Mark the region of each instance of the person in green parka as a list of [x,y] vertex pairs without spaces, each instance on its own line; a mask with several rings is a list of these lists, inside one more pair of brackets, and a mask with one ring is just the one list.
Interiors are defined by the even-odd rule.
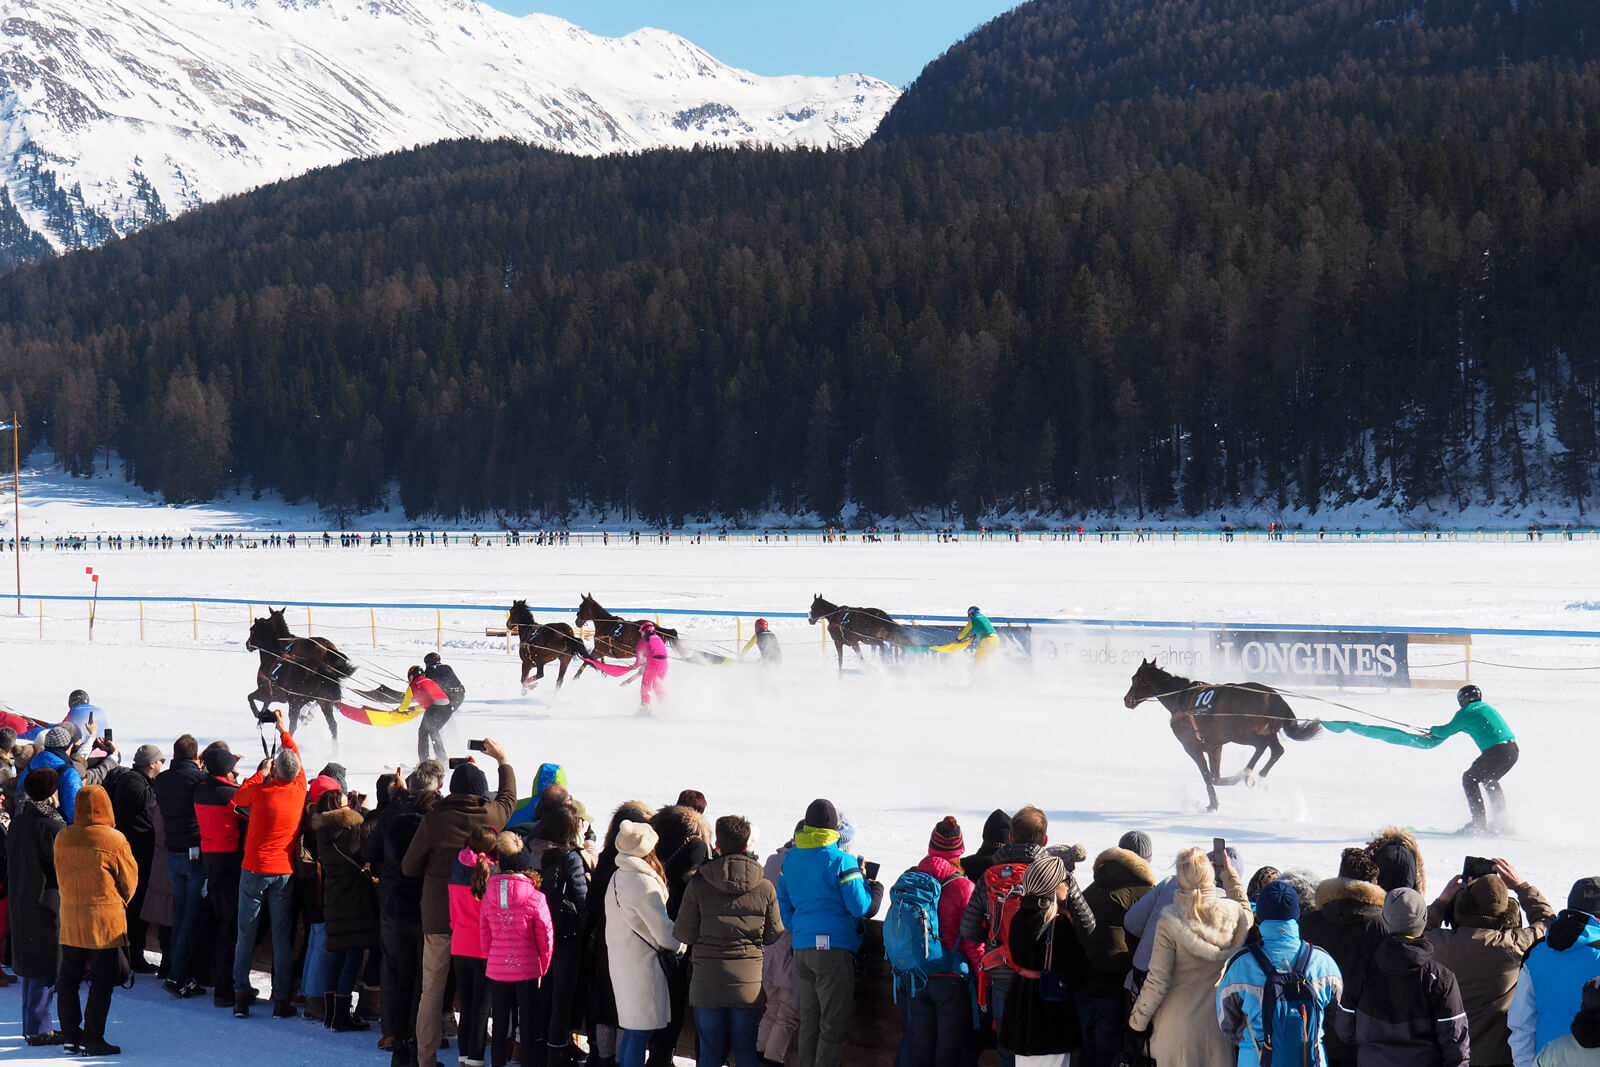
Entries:
[[1465,733],[1478,747],[1481,753],[1461,777],[1472,819],[1462,830],[1466,833],[1483,833],[1488,831],[1484,797],[1485,793],[1498,823],[1504,818],[1506,804],[1500,781],[1516,763],[1520,752],[1514,734],[1498,711],[1484,701],[1479,686],[1468,684],[1457,691],[1459,709],[1450,722],[1421,732],[1359,723],[1323,721],[1324,727],[1334,732],[1346,732],[1415,748],[1431,749],[1458,733]]
[[997,651],[1000,643],[998,635],[993,625],[976,605],[968,608],[968,623],[956,637],[955,642],[969,642],[974,651],[975,661],[980,662]]

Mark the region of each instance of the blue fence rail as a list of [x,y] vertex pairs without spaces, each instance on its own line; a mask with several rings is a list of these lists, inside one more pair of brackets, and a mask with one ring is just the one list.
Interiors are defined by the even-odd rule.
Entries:
[[[1325,623],[1267,623],[1244,620],[1139,620],[1052,616],[988,616],[997,625],[1028,626],[1065,626],[1101,630],[1136,629],[1174,631],[1245,630],[1279,632],[1320,631],[1328,632],[1429,634],[1486,637],[1525,637],[1600,640],[1600,630],[1553,628],[1514,628],[1431,626],[1397,626]],[[415,602],[362,602],[143,595],[94,596],[77,594],[38,594],[25,592],[20,599],[29,603],[104,603],[217,605],[252,608],[270,605],[294,608],[363,611],[418,611],[506,615],[505,605]],[[616,614],[633,618],[659,616],[725,618],[807,619],[807,613],[779,610],[635,607],[615,608]],[[899,618],[920,622],[963,623],[967,616],[901,612]],[[575,613],[572,605],[529,605],[533,614],[558,619]],[[18,599],[12,594],[0,596],[0,602]]]

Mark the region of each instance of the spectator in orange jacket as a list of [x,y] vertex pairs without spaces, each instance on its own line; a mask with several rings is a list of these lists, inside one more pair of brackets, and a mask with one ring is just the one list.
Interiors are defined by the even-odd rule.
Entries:
[[245,1018],[255,994],[250,985],[251,958],[263,906],[270,911],[273,950],[272,1013],[275,1018],[294,1017],[292,1005],[291,891],[294,846],[299,834],[307,795],[307,778],[296,746],[280,712],[274,716],[281,743],[268,775],[259,770],[242,784],[234,796],[234,806],[249,810],[239,887],[237,933],[234,956],[234,1017]]

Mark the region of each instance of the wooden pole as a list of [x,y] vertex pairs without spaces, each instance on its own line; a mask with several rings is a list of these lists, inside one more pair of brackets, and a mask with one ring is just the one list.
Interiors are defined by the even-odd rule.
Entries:
[[307,614],[308,636],[314,636],[314,627],[311,608],[308,604],[307,609]]
[[139,617],[140,641],[146,640],[146,625],[144,604],[141,600],[139,604]]
[[[436,608],[436,649],[442,656],[442,611]],[[510,644],[509,634],[507,640],[509,650]]]
[[191,606],[192,610],[193,626],[193,639],[197,644],[199,640],[198,625],[198,609],[197,602],[192,602]]
[[369,606],[369,619],[371,626],[372,646],[375,650],[378,646],[377,639],[377,632],[375,616],[375,608]]

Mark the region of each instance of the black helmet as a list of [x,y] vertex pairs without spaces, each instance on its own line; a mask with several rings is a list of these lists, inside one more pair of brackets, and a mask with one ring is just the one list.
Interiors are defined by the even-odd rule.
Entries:
[[431,652],[425,655],[423,663],[425,667],[432,667],[438,665],[441,661],[440,655],[436,652]]
[[68,705],[69,709],[91,703],[90,698],[86,691],[79,689],[75,689],[69,694],[68,701]]
[[412,665],[408,670],[407,675],[408,681],[414,681],[418,678],[424,675],[424,671],[422,667],[418,665]]
[[1460,688],[1457,693],[1458,706],[1464,707],[1468,704],[1481,701],[1483,696],[1479,686],[1469,684]]
[[967,610],[968,617],[972,617],[977,615],[981,612],[978,606],[974,605],[969,607]]

